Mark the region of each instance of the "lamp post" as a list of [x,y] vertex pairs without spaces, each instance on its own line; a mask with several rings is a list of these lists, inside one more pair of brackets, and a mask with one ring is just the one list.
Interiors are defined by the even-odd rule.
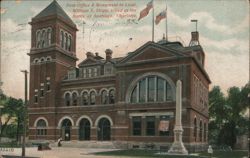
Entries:
[[27,76],[28,72],[29,71],[25,70],[20,71],[23,72],[25,76],[25,100],[24,104],[23,117],[24,117],[23,124],[23,133],[22,148],[22,157],[25,157],[25,152],[26,136],[26,126],[27,124],[26,119],[27,103],[27,90],[28,92],[27,85]]

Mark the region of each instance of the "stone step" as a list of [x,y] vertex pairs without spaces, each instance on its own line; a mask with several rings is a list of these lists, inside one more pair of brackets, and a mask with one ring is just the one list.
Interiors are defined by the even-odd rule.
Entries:
[[[101,148],[114,149],[116,148],[114,143],[111,141],[63,141],[61,142],[62,146],[62,147],[66,147],[79,148]],[[57,147],[57,142],[53,142],[55,143],[50,143],[50,146],[53,147]]]

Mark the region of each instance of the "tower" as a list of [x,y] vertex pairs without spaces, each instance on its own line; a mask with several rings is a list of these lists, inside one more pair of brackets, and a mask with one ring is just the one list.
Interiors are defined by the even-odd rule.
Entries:
[[[73,21],[70,18],[64,11],[60,5],[55,0],[50,4],[43,10],[39,14],[35,16],[29,24],[31,25],[31,49],[29,54],[30,58],[30,75],[29,108],[29,113],[30,127],[36,126],[34,121],[37,120],[37,116],[32,113],[39,113],[39,116],[45,118],[49,121],[49,126],[56,128],[56,108],[59,103],[61,98],[60,89],[60,83],[66,75],[68,70],[72,67],[75,67],[77,59],[76,56],[76,34],[77,28]],[[37,131],[30,131],[32,138],[32,134]],[[45,110],[41,112],[41,108]]]

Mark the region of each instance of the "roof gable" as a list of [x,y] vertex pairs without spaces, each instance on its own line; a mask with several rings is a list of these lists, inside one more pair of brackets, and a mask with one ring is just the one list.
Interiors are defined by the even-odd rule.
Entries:
[[84,60],[78,65],[80,67],[84,66],[91,65],[99,64],[98,60],[97,60],[93,58],[88,58]]
[[61,17],[72,24],[75,25],[75,24],[72,20],[66,13],[63,9],[57,2],[56,0],[53,0],[53,2],[49,4],[49,5],[33,18],[34,19],[38,19],[44,17],[50,16],[53,15],[57,15]]
[[185,54],[177,52],[177,51],[170,48],[165,47],[156,43],[149,41],[151,42],[148,42],[133,52],[129,53],[128,56],[121,60],[120,63],[128,63],[147,60],[154,59],[171,58],[181,56],[185,56]]

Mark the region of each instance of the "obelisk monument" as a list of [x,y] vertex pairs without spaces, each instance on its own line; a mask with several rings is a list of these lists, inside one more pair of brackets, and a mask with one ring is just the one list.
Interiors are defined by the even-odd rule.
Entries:
[[175,119],[174,136],[174,142],[171,147],[168,153],[172,154],[183,155],[187,155],[188,153],[188,152],[185,147],[182,141],[182,136],[183,130],[181,121],[182,111],[182,83],[179,79],[177,82],[176,95],[176,112]]

